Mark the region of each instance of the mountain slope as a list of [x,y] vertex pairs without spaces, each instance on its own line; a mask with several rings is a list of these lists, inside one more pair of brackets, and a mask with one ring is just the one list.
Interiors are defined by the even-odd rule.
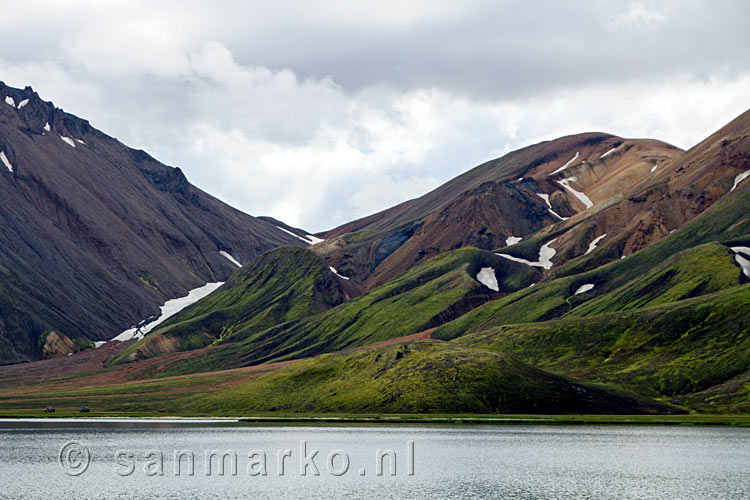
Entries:
[[[603,237],[595,251],[609,261],[630,255],[659,241],[704,212],[719,200],[735,191],[747,189],[747,182],[736,184],[742,174],[750,171],[750,111],[747,111],[697,145],[665,165],[655,163],[654,171],[603,204],[581,213],[561,224],[541,232],[536,236],[557,237],[554,246],[556,250],[555,265],[559,266],[586,255],[587,245],[597,236]],[[600,257],[594,264],[599,265],[604,262]]]
[[301,319],[327,310],[352,298],[353,294],[347,282],[334,274],[322,259],[309,250],[297,247],[281,247],[269,251],[254,259],[237,272],[218,290],[172,318],[157,330],[148,335],[134,350],[137,356],[149,357],[167,352],[192,349],[229,342],[235,342],[284,322]]
[[88,122],[67,113],[42,100],[31,88],[20,90],[0,85],[0,127],[0,273],[0,364],[42,357],[48,334],[55,330],[58,338],[71,338],[76,349],[90,345],[90,340],[106,340],[155,313],[159,305],[207,282],[225,281],[236,268],[221,252],[243,262],[275,246],[305,244],[268,222],[256,219],[228,206],[191,185],[179,169],[162,165],[144,152],[133,150],[90,126]]
[[[505,324],[544,321],[569,315],[583,316],[608,311],[629,309],[693,297],[736,286],[747,281],[728,246],[750,242],[750,190],[738,190],[668,237],[629,257],[597,266],[589,262],[575,263],[560,269],[556,275],[546,281],[483,305],[436,330],[435,338],[449,339],[475,331]],[[575,296],[579,288],[587,284],[595,285],[590,291]],[[598,257],[593,253],[588,259],[595,261]]]
[[[212,337],[219,337],[224,328],[232,326],[234,334],[225,343],[195,359],[164,371],[161,375],[169,375],[238,367],[267,362],[301,358],[392,339],[417,333],[433,328],[461,315],[495,296],[500,296],[528,285],[538,276],[538,272],[520,264],[506,261],[490,253],[471,248],[466,248],[439,256],[376,289],[322,313],[285,322],[262,331],[249,327],[253,321],[236,324],[220,322],[213,326]],[[116,360],[134,360],[149,355],[141,348],[148,342],[148,336],[122,353]],[[497,292],[478,281],[478,276],[483,267],[496,269]],[[190,336],[200,327],[194,326],[183,330],[183,336]],[[211,296],[193,306],[202,309]],[[178,315],[173,322],[182,320]],[[192,309],[184,313],[192,315]]]

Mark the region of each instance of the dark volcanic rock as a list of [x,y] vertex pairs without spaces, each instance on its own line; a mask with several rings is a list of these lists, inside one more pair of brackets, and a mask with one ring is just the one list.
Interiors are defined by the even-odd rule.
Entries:
[[[304,245],[300,240],[279,230],[274,224],[243,214],[190,184],[180,169],[165,166],[144,152],[134,150],[90,126],[89,122],[67,113],[42,100],[30,87],[20,91],[0,84],[0,149],[10,162],[13,172],[0,163],[0,364],[42,357],[46,338],[52,330],[73,341],[78,348],[89,346],[89,340],[105,340],[158,311],[159,305],[209,281],[224,281],[237,269],[218,252],[227,251],[242,263],[278,245]],[[14,106],[5,102],[6,97],[13,98]]]

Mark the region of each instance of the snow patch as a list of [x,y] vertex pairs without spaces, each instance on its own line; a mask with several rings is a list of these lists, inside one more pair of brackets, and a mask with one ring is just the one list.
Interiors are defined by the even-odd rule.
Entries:
[[651,169],[650,171],[651,173],[655,172],[655,171],[658,167],[658,165],[656,164],[654,164]]
[[222,250],[219,253],[224,257],[230,262],[236,266],[238,267],[242,267],[242,264],[240,263],[231,255],[227,252]]
[[541,267],[547,270],[551,269],[553,265],[551,258],[556,254],[556,250],[549,246],[557,239],[553,239],[546,243],[540,248],[538,260],[537,262],[532,262],[525,259],[506,254],[499,253],[495,254],[506,259],[526,264],[530,266]]
[[545,201],[548,207],[550,213],[557,217],[558,218],[563,221],[568,220],[568,218],[567,217],[563,217],[556,213],[552,208],[549,195],[542,193],[536,193],[537,195]]
[[161,313],[158,318],[144,326],[137,326],[129,329],[116,336],[113,340],[122,342],[134,339],[139,340],[149,333],[157,326],[184,309],[210,294],[221,286],[224,282],[217,282],[213,283],[208,283],[201,287],[191,290],[187,296],[175,299],[168,300],[161,308]]
[[347,277],[343,276],[344,275],[339,274],[335,268],[331,266],[329,266],[329,268],[333,274],[334,274],[340,278],[345,279],[343,280],[348,280],[351,278]]
[[83,140],[77,139],[73,139],[77,142],[83,145],[87,145],[86,144]]
[[596,286],[593,284],[584,284],[578,288],[574,294],[575,295],[577,295],[591,291]]
[[497,292],[499,291],[499,287],[495,273],[494,269],[490,267],[483,267],[479,272],[476,277],[477,281],[488,288],[492,290]]
[[735,259],[742,269],[746,277],[750,278],[750,247],[739,246],[737,247],[731,247],[731,250],[736,253]]
[[15,107],[15,102],[13,98],[9,96],[6,96],[5,99],[5,103],[13,107]]
[[576,159],[578,159],[580,152],[576,152],[575,156],[561,167],[556,170],[550,174],[550,176],[561,172],[568,168]]
[[75,145],[75,141],[71,138],[70,137],[60,136],[62,140],[74,148],[76,147]]
[[749,170],[742,173],[738,174],[735,178],[733,187],[730,190],[730,192],[734,190],[738,185],[742,181],[750,176],[750,170]]
[[12,174],[13,172],[13,168],[7,157],[4,152],[5,151],[0,151],[0,160],[8,169]]
[[585,193],[579,192],[570,186],[570,182],[577,182],[577,177],[573,176],[559,181],[557,182],[561,185],[577,198],[583,203],[585,204],[587,209],[593,206],[592,202]]
[[107,343],[106,341],[96,341],[95,343],[94,341],[95,348],[98,348]]
[[46,132],[50,132],[51,130],[50,124],[47,122],[46,121],[44,128],[44,129]]
[[312,235],[307,234],[305,237],[305,238],[309,240],[313,245],[325,241],[325,240]]
[[736,262],[739,264],[743,271],[746,277],[750,278],[750,260],[745,258],[741,255],[736,253],[735,258]]
[[522,238],[520,237],[508,236],[506,239],[506,245],[509,246],[513,245],[522,241]]
[[324,240],[311,235],[307,235],[304,237],[298,235],[280,226],[276,226],[277,228],[290,235],[295,237],[308,244],[308,245],[312,245],[318,243],[323,242]]
[[29,101],[29,99],[24,99],[18,104],[17,108],[20,109],[27,105]]
[[585,253],[584,255],[588,255],[596,249],[597,245],[601,240],[607,236],[607,233],[604,234],[594,239],[589,245],[588,249]]
[[617,148],[618,147],[614,147],[600,156],[600,159],[602,159],[614,152]]

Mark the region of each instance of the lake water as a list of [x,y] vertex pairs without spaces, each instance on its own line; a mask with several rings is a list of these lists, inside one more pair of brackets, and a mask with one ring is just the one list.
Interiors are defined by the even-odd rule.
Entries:
[[[110,428],[88,423],[76,428],[60,422],[57,428],[27,428],[7,423],[0,431],[0,498],[17,499],[245,499],[249,498],[394,499],[630,499],[750,499],[750,430],[725,428],[574,426],[378,427],[200,427],[111,424]],[[216,453],[207,471],[205,453],[225,452],[223,476]],[[181,455],[179,471],[176,467],[175,453]],[[309,457],[302,475],[303,453]],[[190,476],[190,454],[194,457]],[[389,462],[395,458],[395,472]]]

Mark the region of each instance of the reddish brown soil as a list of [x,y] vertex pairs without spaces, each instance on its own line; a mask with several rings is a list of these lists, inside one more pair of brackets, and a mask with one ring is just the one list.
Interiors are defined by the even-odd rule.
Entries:
[[379,342],[364,346],[360,349],[375,349],[392,345],[402,343],[407,343],[412,342],[417,340],[421,340],[430,339],[432,334],[437,328],[432,328],[427,330],[410,335]]
[[[158,373],[179,362],[199,357],[209,350],[231,347],[231,345],[207,348],[184,352],[172,353],[154,358],[113,367],[106,367],[106,361],[130,344],[113,342],[105,345],[98,349],[92,349],[69,356],[65,356],[39,361],[0,367],[0,396],[7,396],[32,393],[42,391],[57,391],[125,384],[133,384],[152,379],[154,373]],[[237,375],[210,385],[214,389],[226,388],[249,381],[268,372],[286,367],[309,358],[298,359],[203,373],[199,373],[159,378],[156,380],[174,380],[211,377],[226,375]],[[364,346],[359,349],[374,349],[396,344],[413,342],[417,340],[429,339],[435,328],[421,332]]]

